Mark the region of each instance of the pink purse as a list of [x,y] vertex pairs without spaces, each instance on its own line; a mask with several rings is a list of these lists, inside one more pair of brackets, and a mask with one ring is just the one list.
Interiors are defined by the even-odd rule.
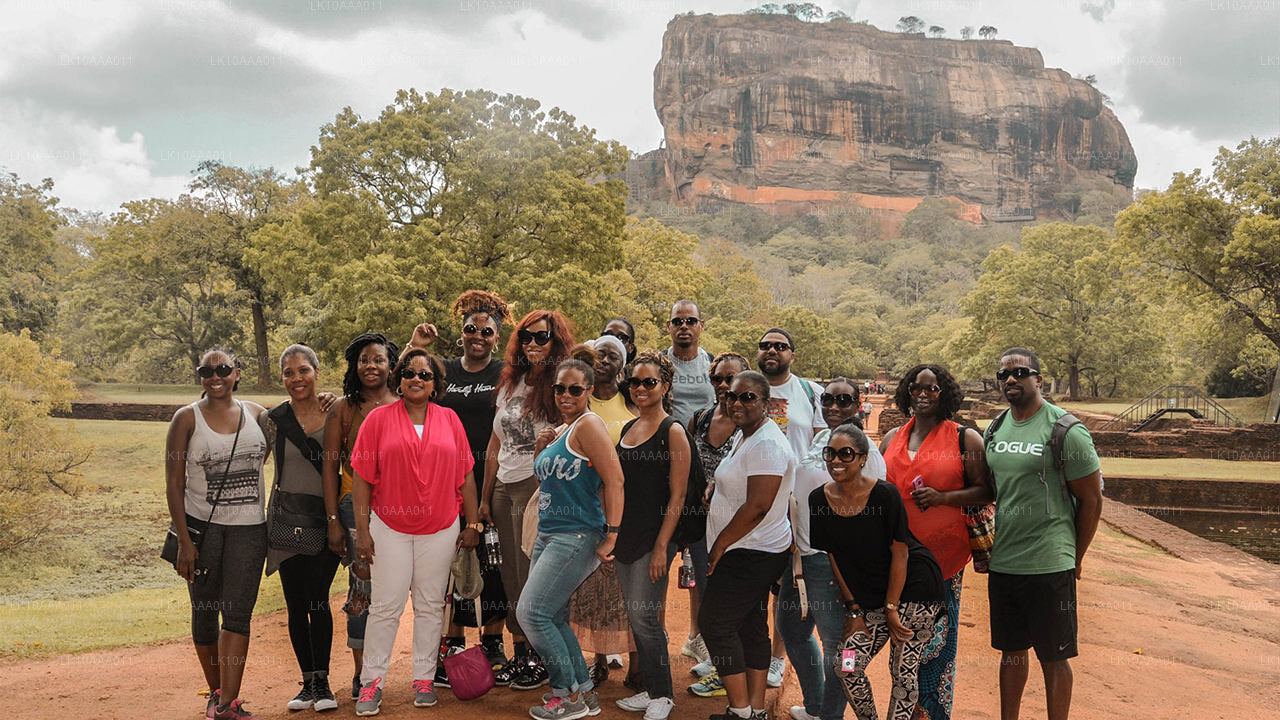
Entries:
[[480,697],[495,686],[495,678],[490,662],[478,644],[460,652],[444,657],[443,662],[452,690],[459,700],[470,700]]

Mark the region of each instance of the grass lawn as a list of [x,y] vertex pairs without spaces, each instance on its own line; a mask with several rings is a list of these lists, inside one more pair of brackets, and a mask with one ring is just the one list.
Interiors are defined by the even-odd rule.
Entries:
[[[31,657],[151,642],[189,634],[189,606],[183,581],[157,555],[169,519],[164,498],[163,451],[167,423],[57,419],[73,427],[96,447],[84,470],[84,488],[77,498],[61,498],[50,503],[50,511],[58,516],[49,535],[0,561],[0,657]],[[255,612],[264,613],[284,607],[278,578],[265,578]],[[345,572],[339,572],[333,587],[334,592],[345,592]]]
[[[88,383],[79,386],[81,402],[103,402],[157,404],[189,404],[200,397],[200,386],[193,382],[189,385],[172,385],[117,383]],[[237,392],[235,397],[245,400],[251,400],[267,406],[274,406],[288,397],[282,388],[273,392],[262,394],[251,391]]]
[[1259,462],[1222,460],[1195,458],[1145,459],[1114,457],[1103,457],[1101,461],[1104,476],[1141,476],[1180,479],[1207,479],[1276,482],[1280,482],[1280,462]]

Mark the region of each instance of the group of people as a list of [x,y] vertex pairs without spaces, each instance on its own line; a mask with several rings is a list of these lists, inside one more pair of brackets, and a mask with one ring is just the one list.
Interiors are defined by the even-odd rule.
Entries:
[[[441,660],[464,648],[464,626],[477,627],[497,685],[521,691],[551,686],[529,712],[535,720],[572,720],[601,712],[597,691],[615,654],[632,653],[620,709],[666,720],[676,704],[664,609],[673,561],[680,556],[681,586],[690,589],[690,631],[680,651],[694,660],[692,695],[726,697],[728,708],[711,719],[765,718],[765,690],[780,685],[789,658],[804,702],[789,709],[792,720],[837,720],[849,705],[859,720],[879,717],[864,668],[888,643],[892,681],[888,718],[950,718],[955,679],[961,588],[971,554],[966,509],[997,501],[988,579],[993,647],[999,650],[1002,717],[1016,718],[1033,646],[1044,671],[1050,719],[1065,718],[1072,694],[1069,659],[1076,654],[1075,583],[1101,511],[1098,457],[1083,425],[1069,429],[1060,472],[1046,450],[1060,410],[1042,397],[1039,361],[1033,351],[1014,347],[1001,356],[996,379],[1011,409],[986,435],[954,421],[964,394],[948,370],[932,363],[911,368],[899,381],[892,401],[909,420],[872,445],[862,427],[863,385],[839,377],[822,386],[790,372],[798,350],[786,328],[772,328],[759,339],[754,365],[739,353],[710,354],[699,345],[705,323],[694,301],[676,301],[666,324],[671,347],[637,352],[634,327],[622,317],[608,321],[597,338],[578,344],[571,323],[556,310],[533,310],[515,322],[500,358],[499,340],[513,320],[506,300],[490,291],[471,290],[454,302],[461,356],[443,360],[432,352],[438,330],[419,324],[403,350],[381,333],[360,334],[348,345],[341,397],[316,392],[320,361],[307,345],[289,345],[279,360],[288,401],[270,410],[234,397],[241,371],[230,350],[209,350],[197,369],[203,397],[175,413],[167,440],[167,497],[178,548],[175,570],[190,583],[193,643],[210,689],[206,718],[251,718],[240,697],[252,613],[263,569],[279,574],[302,685],[289,710],[329,710],[339,706],[329,680],[333,621],[327,598],[339,563],[348,565],[347,634],[356,672],[350,689],[358,717],[379,714],[401,613],[413,599],[412,704],[428,708],[450,681]],[[472,602],[447,602],[455,550],[475,548],[492,528],[494,552],[482,552],[484,592]],[[261,469],[273,450],[276,473],[269,505]]]

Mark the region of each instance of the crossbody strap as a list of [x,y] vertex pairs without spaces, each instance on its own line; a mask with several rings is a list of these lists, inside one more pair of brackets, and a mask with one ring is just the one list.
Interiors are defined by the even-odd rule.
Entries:
[[[206,526],[211,523],[222,493],[227,483],[227,479],[237,446],[240,433],[244,423],[244,415],[245,413],[243,403],[236,401],[240,408],[240,414],[235,435],[233,439],[233,443],[222,477],[212,503],[210,513],[206,522]],[[202,545],[205,534],[201,532],[200,539],[200,545],[197,545],[197,553]],[[194,411],[200,412],[198,407]]]

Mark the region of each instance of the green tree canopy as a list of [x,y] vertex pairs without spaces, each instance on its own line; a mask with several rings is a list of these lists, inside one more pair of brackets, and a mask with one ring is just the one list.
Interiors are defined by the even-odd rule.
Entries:
[[59,230],[67,224],[57,209],[58,198],[52,196],[53,182],[47,179],[37,186],[22,183],[15,174],[0,173],[0,329],[11,332],[29,329],[35,338],[41,339],[57,319],[58,299],[66,275],[78,259],[73,251],[60,239]]

